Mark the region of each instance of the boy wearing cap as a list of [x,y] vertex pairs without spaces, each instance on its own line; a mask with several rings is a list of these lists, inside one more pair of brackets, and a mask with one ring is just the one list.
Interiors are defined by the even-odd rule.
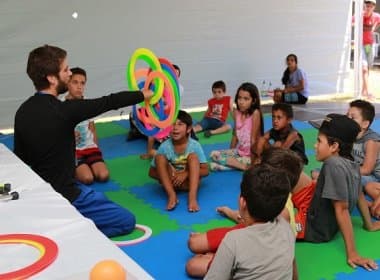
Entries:
[[[297,239],[317,243],[330,241],[336,234],[339,230],[342,234],[345,243],[347,260],[348,264],[353,267],[360,266],[368,270],[377,269],[377,265],[373,260],[361,257],[356,250],[353,231],[350,214],[354,207],[359,201],[359,207],[363,214],[368,214],[368,208],[363,201],[364,197],[361,189],[359,165],[353,161],[351,154],[353,144],[360,130],[359,125],[353,120],[344,115],[334,114],[328,114],[320,127],[315,147],[316,155],[316,159],[323,162],[320,174],[316,183],[298,190],[294,193],[292,198],[294,205],[298,210],[295,218],[297,226]],[[366,218],[365,222],[370,222]]]

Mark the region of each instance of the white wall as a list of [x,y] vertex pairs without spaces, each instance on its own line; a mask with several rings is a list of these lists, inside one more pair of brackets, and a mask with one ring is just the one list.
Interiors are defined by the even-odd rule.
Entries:
[[[0,128],[12,126],[14,114],[19,104],[35,91],[25,72],[27,56],[30,50],[45,43],[59,46],[69,51],[69,66],[82,66],[88,73],[87,97],[96,97],[114,91],[125,89],[125,67],[133,51],[140,47],[149,48],[159,56],[167,58],[182,68],[181,82],[185,88],[184,107],[204,105],[211,94],[210,87],[214,80],[225,79],[230,94],[234,95],[239,84],[245,81],[255,82],[260,89],[263,80],[279,87],[287,53],[296,53],[299,58],[299,67],[307,72],[312,95],[343,91],[342,79],[347,75],[349,31],[346,24],[350,19],[350,9],[351,1],[347,0],[297,0],[234,0],[162,0],[158,1],[148,0],[111,0],[107,1],[83,0],[49,0],[1,0],[0,8]],[[77,20],[71,16],[74,11],[78,13]]]

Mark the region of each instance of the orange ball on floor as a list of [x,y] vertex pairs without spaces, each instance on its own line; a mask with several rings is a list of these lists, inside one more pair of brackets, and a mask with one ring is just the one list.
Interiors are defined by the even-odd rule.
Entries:
[[90,280],[126,280],[126,272],[124,268],[117,261],[111,260],[105,260],[98,262],[92,269],[90,273]]

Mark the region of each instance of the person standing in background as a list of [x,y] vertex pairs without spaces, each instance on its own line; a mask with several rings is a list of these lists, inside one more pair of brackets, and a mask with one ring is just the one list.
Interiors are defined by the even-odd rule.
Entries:
[[369,93],[369,70],[373,65],[375,56],[374,39],[374,31],[379,27],[380,23],[380,14],[375,12],[374,12],[376,5],[376,0],[364,0],[363,23],[363,37],[362,60],[362,77],[363,81],[361,94],[363,98],[368,99],[371,101],[375,99],[375,96]]

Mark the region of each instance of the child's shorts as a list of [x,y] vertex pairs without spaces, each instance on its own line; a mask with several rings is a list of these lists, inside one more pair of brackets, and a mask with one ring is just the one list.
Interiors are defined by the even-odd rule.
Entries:
[[233,230],[240,229],[245,227],[245,225],[239,223],[234,226],[228,227],[223,227],[210,230],[206,233],[207,238],[210,252],[216,252],[223,239],[227,233]]
[[307,213],[310,206],[315,191],[316,185],[316,181],[312,181],[312,183],[298,192],[292,195],[292,199],[294,206],[297,210],[297,214],[295,215],[295,219],[297,235],[297,239],[304,239],[305,233],[305,229],[307,218]]
[[293,104],[304,104],[307,102],[308,98],[307,98],[300,93],[298,92],[293,92],[291,93],[283,93],[282,98],[284,103]]
[[222,127],[224,124],[224,122],[220,120],[215,118],[205,117],[198,123],[202,128],[202,130],[213,130]]
[[373,182],[380,182],[380,178],[377,176],[370,174],[372,175],[362,175],[361,178],[361,183],[364,188],[368,183]]
[[76,150],[77,167],[78,166],[82,164],[86,164],[90,166],[95,163],[98,162],[104,162],[102,155],[102,153],[97,147],[95,148],[91,148],[80,150]]
[[365,67],[372,67],[374,62],[375,54],[375,49],[372,44],[366,44],[368,45],[363,45],[362,50],[362,66]]

